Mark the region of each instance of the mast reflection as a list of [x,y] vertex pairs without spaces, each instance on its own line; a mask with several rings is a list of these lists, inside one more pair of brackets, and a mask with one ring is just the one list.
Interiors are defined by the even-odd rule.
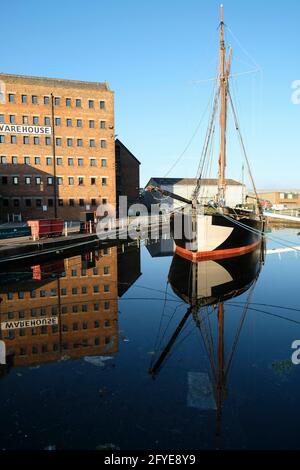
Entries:
[[[177,255],[174,256],[170,267],[168,279],[172,290],[189,306],[169,340],[157,359],[150,368],[149,372],[154,379],[169,355],[172,348],[190,316],[192,317],[196,327],[199,328],[210,363],[209,380],[205,382],[204,374],[198,374],[196,378],[205,395],[198,400],[203,402],[197,405],[203,409],[215,409],[217,423],[216,434],[220,436],[221,428],[222,407],[227,395],[227,379],[232,360],[238,341],[252,293],[264,262],[265,250],[264,242],[252,252],[238,257],[198,262],[192,262]],[[230,353],[226,362],[225,353],[224,328],[226,315],[225,314],[226,301],[239,296],[248,290],[248,295]],[[212,340],[212,334],[209,319],[210,314],[215,315],[217,326],[217,340],[215,344]],[[211,387],[212,400],[209,400],[209,391]],[[195,382],[195,377],[189,377],[190,382]],[[212,311],[208,312],[207,307],[211,307]]]

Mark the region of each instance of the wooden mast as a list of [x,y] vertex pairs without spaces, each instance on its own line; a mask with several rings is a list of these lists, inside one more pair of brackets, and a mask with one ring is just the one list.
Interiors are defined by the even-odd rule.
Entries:
[[231,51],[229,52],[227,65],[226,62],[226,53],[224,35],[224,25],[223,4],[220,7],[220,68],[219,72],[220,88],[220,145],[219,168],[218,191],[218,201],[221,206],[225,204],[225,189],[226,183],[225,179],[226,157],[226,138],[227,116],[227,80],[229,75]]

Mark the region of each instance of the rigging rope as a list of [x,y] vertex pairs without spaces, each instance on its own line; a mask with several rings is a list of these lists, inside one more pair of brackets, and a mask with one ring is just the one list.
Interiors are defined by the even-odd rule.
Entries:
[[228,86],[227,94],[228,93],[230,103],[236,129],[238,134],[239,140],[241,146],[242,152],[244,156],[249,174],[253,188],[257,201],[258,206],[261,214],[262,212],[262,208],[260,204],[258,195],[256,187],[251,169],[246,150],[242,136],[240,129],[238,120],[236,112],[234,106],[230,91]]
[[[176,166],[189,148],[198,132],[206,114],[210,104],[211,98],[209,98],[208,102],[202,115],[198,124],[197,125],[195,130],[191,137],[186,146],[182,152],[171,167],[165,174],[164,177],[167,177]],[[211,95],[212,97],[214,94],[214,87]]]

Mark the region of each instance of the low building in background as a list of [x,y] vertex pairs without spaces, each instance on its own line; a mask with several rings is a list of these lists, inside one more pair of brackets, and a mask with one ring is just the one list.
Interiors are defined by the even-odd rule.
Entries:
[[0,74],[1,93],[0,110],[0,168],[1,220],[5,222],[35,218],[52,218],[56,216],[65,220],[79,220],[81,211],[94,210],[100,205],[109,203],[115,205],[116,198],[114,112],[114,94],[106,83]]
[[116,186],[117,204],[119,196],[127,196],[128,206],[134,203],[139,200],[140,178],[140,162],[127,148],[118,138],[115,142],[116,162]]
[[274,206],[286,206],[286,208],[295,208],[300,207],[300,190],[259,190],[258,193],[260,200],[264,201],[268,201]]
[[[146,186],[156,186],[190,200],[198,180],[194,178],[168,178],[152,177],[149,181]],[[238,204],[242,204],[244,201],[244,196],[246,192],[245,185],[237,181],[230,179],[226,179],[226,204],[229,206],[234,206]],[[199,195],[199,202],[206,203],[214,199],[218,190],[218,179],[201,179],[201,187]],[[151,198],[152,198],[151,204],[160,203],[168,204],[173,207],[179,207],[183,205],[183,203],[169,197],[162,197],[161,201],[149,193],[145,195],[149,203]]]

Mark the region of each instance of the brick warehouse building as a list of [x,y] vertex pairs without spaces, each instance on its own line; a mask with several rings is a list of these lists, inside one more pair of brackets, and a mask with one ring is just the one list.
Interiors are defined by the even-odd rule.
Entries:
[[135,203],[139,199],[140,179],[140,162],[128,149],[118,138],[115,142],[116,166],[116,190],[117,198],[122,195],[126,195],[128,199],[128,205]]
[[[116,200],[115,177],[114,100],[114,94],[106,83],[102,83],[0,74],[0,183],[1,217],[2,221],[35,218],[50,218],[55,216],[55,204],[57,208],[57,216],[66,220],[78,220],[81,211],[96,209],[97,205],[109,203],[114,204]],[[55,162],[52,154],[56,156]]]

